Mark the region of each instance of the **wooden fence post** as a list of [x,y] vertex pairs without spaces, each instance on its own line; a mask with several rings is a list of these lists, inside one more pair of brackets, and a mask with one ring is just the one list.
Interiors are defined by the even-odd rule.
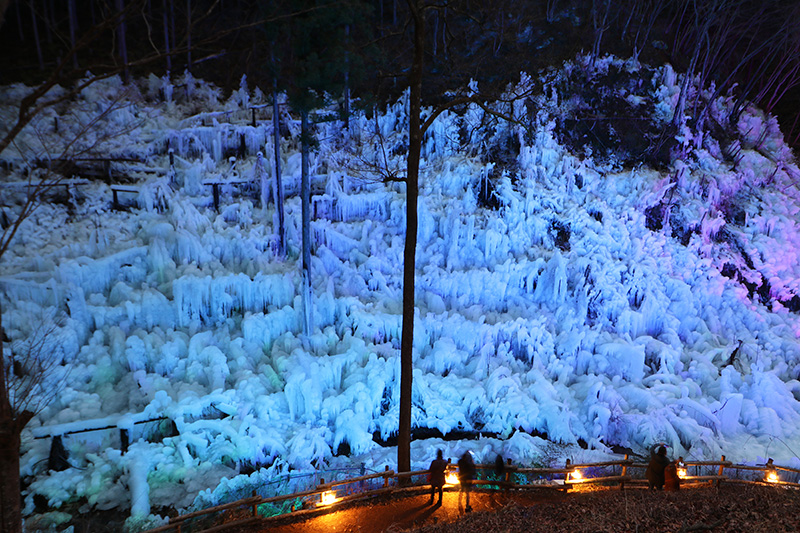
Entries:
[[[253,503],[253,508],[252,506],[253,513],[253,517],[256,518],[258,517],[258,503]],[[255,490],[254,489],[252,492],[252,497],[256,498],[257,494]]]
[[510,470],[512,466],[512,461],[509,457],[507,460],[507,465],[505,469],[505,474],[504,479],[505,483],[505,487],[504,491],[506,496],[508,495],[510,490],[511,472]]
[[[724,466],[724,464],[720,464],[719,468],[718,473],[719,476],[723,476]],[[716,485],[718,489],[721,484],[722,480],[718,478]],[[722,454],[721,458],[721,462],[724,463],[726,460],[726,456]]]
[[212,185],[213,201],[215,211],[219,211],[220,196],[219,189],[219,183],[213,183]]
[[[625,462],[622,466],[621,472],[621,476],[624,478],[626,476],[627,470],[627,465]],[[624,490],[625,486],[625,484],[624,480],[620,480],[620,490]],[[629,455],[625,453],[624,457],[624,461],[628,462]]]
[[[389,476],[385,473],[384,476],[384,488],[387,488],[389,485]],[[386,472],[388,472],[389,468],[389,466],[387,465],[385,465],[385,472]]]
[[[120,444],[121,453],[124,455],[128,450],[129,445],[130,441],[130,436],[128,428],[120,428],[120,438],[121,446]],[[114,191],[115,202],[116,200],[116,191]]]
[[566,460],[565,469],[568,471],[564,473],[565,477],[565,487],[568,491],[570,485],[566,482],[570,479],[569,478],[570,473],[569,472],[571,462],[570,458]]

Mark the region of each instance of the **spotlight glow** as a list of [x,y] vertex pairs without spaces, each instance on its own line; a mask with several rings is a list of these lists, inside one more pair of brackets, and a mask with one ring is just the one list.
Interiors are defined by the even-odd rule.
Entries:
[[326,491],[321,494],[319,506],[326,506],[331,505],[337,501],[338,499],[336,495],[335,491]]

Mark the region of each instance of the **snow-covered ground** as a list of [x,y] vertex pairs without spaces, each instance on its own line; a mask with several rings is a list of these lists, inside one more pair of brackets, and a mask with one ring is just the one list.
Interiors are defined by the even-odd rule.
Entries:
[[[336,120],[318,123],[311,165],[314,210],[312,224],[313,335],[302,335],[299,123],[285,109],[282,147],[288,256],[277,256],[270,107],[258,108],[258,126],[252,127],[250,106],[267,103],[269,98],[245,85],[225,100],[219,90],[189,76],[172,83],[153,77],[126,88],[117,78],[96,83],[81,100],[45,111],[3,155],[14,167],[2,175],[4,211],[13,219],[26,165],[54,154],[100,114],[73,149],[93,145],[92,155],[141,160],[111,163],[112,176],[130,178],[138,193],[118,193],[133,209],[114,210],[110,185],[95,179],[42,206],[24,223],[0,266],[4,326],[12,353],[43,323],[56,322],[45,348],[65,363],[50,372],[48,390],[61,390],[23,433],[22,475],[28,480],[24,513],[35,513],[34,494],[45,495],[51,508],[78,501],[84,510],[119,507],[145,517],[154,506],[192,507],[213,503],[239,488],[272,481],[275,492],[302,488],[312,470],[355,473],[395,466],[396,449],[384,444],[398,426],[399,372],[405,203],[403,185],[380,177],[404,172],[408,117],[403,98],[371,118],[356,114],[348,131]],[[452,458],[469,448],[480,462],[492,462],[497,453],[525,465],[605,458],[614,444],[642,453],[656,441],[669,444],[670,455],[753,463],[772,457],[779,464],[800,467],[800,297],[799,171],[774,119],[748,107],[729,146],[685,128],[679,134],[684,157],[661,170],[571,152],[558,142],[557,118],[576,103],[557,91],[564,68],[539,80],[525,77],[512,89],[520,93],[537,86],[536,95],[497,108],[517,118],[517,124],[491,119],[477,105],[441,114],[426,136],[421,173],[412,426],[419,428],[482,433],[476,440],[423,439],[412,444],[412,467],[426,468],[439,446]],[[669,121],[677,101],[681,78],[665,65],[644,90],[660,120]],[[48,473],[49,436],[62,434],[72,468]],[[26,88],[2,87],[4,123]],[[218,213],[207,181],[251,180],[252,184],[222,185]],[[723,97],[710,108],[711,117],[724,117],[730,102]],[[639,68],[607,58],[591,69]],[[119,430],[128,429],[132,445],[122,455]],[[247,156],[230,163],[243,142]],[[480,191],[488,187],[497,195],[488,202]],[[70,433],[91,426],[112,430]],[[590,69],[579,60],[568,67]]]

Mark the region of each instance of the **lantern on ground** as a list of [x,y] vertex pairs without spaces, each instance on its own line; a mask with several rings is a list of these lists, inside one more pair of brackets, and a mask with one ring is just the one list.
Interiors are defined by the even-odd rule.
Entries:
[[320,499],[319,506],[326,506],[331,505],[337,501],[337,497],[335,491],[325,491],[320,495]]
[[777,471],[773,465],[773,460],[769,459],[766,464],[765,477],[765,481],[769,483],[775,483],[779,482],[779,479]]
[[684,479],[688,476],[686,464],[684,462],[682,457],[679,457],[678,461],[677,462],[677,475],[680,479]]
[[568,479],[573,482],[580,482],[584,481],[584,479],[583,475],[580,470],[576,469],[569,473],[568,475]]
[[445,483],[447,485],[458,485],[460,481],[459,480],[457,473],[455,471],[451,471],[446,474]]

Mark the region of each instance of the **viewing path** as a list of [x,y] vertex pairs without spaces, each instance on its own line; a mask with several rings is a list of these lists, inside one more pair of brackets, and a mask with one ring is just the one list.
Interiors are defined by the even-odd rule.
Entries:
[[[397,495],[385,496],[366,501],[355,502],[351,505],[342,507],[317,516],[291,520],[287,519],[264,526],[252,526],[231,530],[236,532],[293,533],[331,533],[380,533],[404,530],[411,527],[444,522],[453,522],[466,513],[464,497],[457,489],[444,492],[443,505],[429,505],[429,493],[412,492],[407,495]],[[527,506],[546,501],[558,500],[568,497],[567,493],[556,491],[530,491],[514,493],[506,495],[499,491],[480,491],[471,493],[470,502],[473,512],[498,510],[510,502],[515,502]]]

